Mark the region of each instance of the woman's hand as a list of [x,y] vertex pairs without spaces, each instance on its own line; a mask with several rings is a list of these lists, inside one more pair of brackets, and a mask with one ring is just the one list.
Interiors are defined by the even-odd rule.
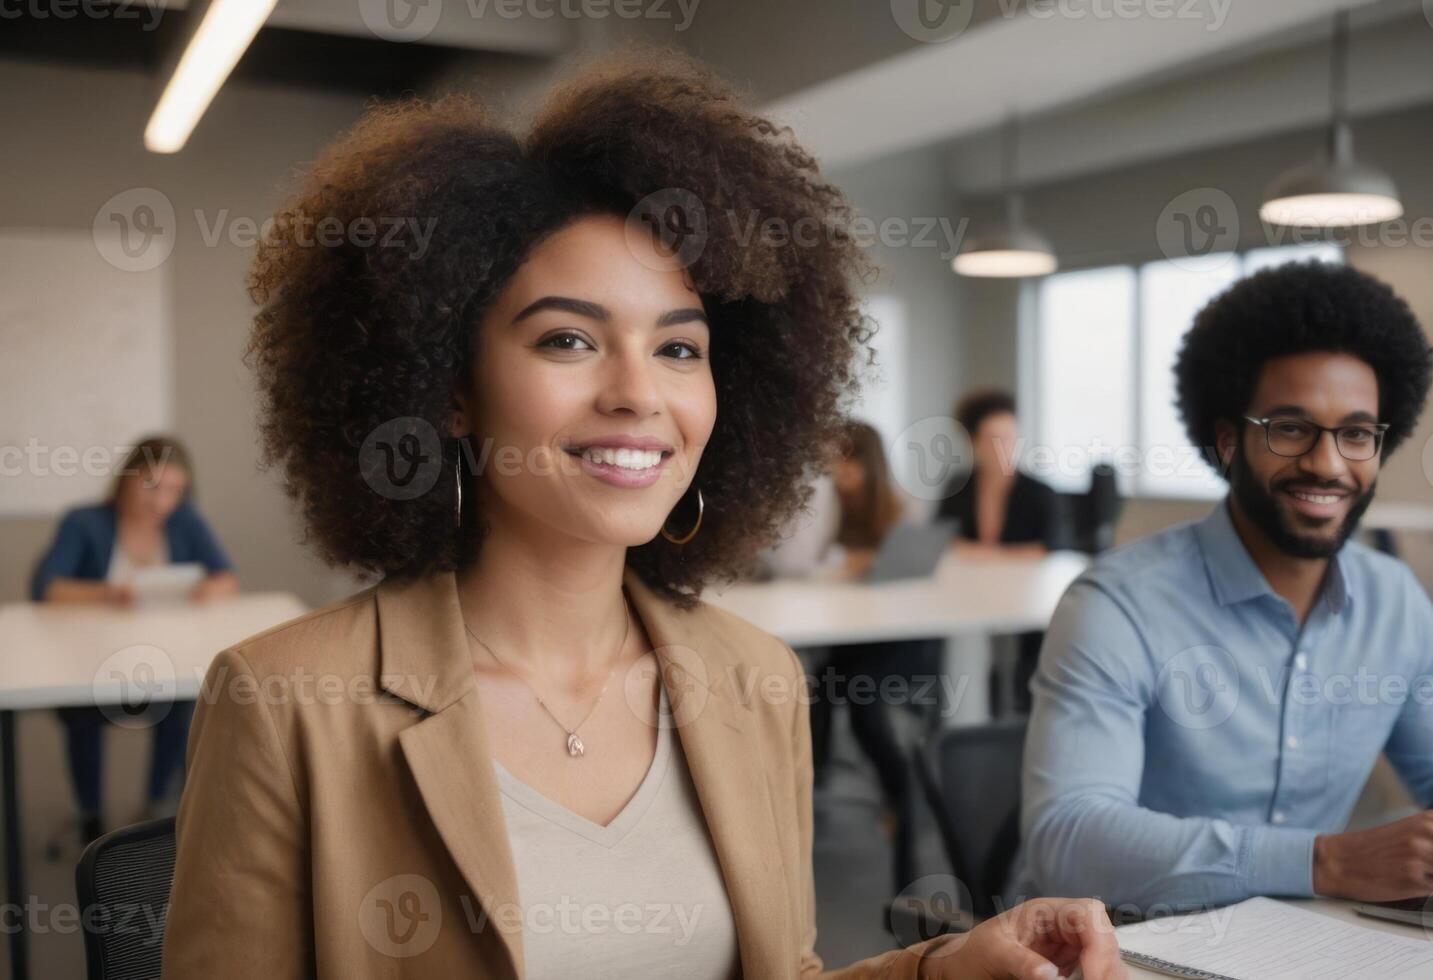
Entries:
[[191,590],[190,597],[195,601],[201,602],[237,593],[239,591],[237,578],[228,572],[220,572],[211,575],[195,584]]
[[115,583],[104,583],[104,601],[120,607],[130,607],[135,604],[136,598],[132,585],[128,581]]
[[853,579],[859,578],[869,570],[873,563],[876,556],[876,549],[866,548],[860,549],[849,549],[845,556],[844,570],[846,577]]
[[983,923],[944,946],[933,944],[922,961],[919,976],[924,980],[1055,980],[1080,966],[1085,980],[1125,980],[1127,976],[1113,928],[1102,903],[1089,899],[1034,899]]

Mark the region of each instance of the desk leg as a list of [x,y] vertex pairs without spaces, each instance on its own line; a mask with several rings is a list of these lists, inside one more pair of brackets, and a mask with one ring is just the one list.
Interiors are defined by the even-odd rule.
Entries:
[[944,661],[946,680],[954,682],[956,702],[944,720],[944,727],[956,727],[985,724],[991,720],[991,706],[989,702],[989,679],[991,671],[995,669],[991,652],[991,639],[983,634],[961,634],[947,638]]
[[0,714],[0,778],[3,782],[3,812],[5,843],[5,886],[7,909],[16,914],[16,931],[9,936],[11,980],[28,980],[28,943],[22,859],[22,836],[19,816],[18,785],[16,762],[16,719],[14,710],[2,710]]

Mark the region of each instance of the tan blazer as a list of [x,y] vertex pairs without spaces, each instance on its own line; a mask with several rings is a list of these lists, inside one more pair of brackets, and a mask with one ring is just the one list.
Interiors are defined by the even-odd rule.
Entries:
[[[224,649],[206,676],[188,742],[188,776],[178,816],[178,860],[163,951],[164,977],[185,980],[324,978],[523,978],[521,919],[512,855],[452,572],[401,584],[385,582]],[[744,978],[916,978],[921,946],[895,950],[829,974],[815,953],[810,734],[801,667],[788,645],[727,612],[705,605],[685,612],[651,592],[629,569],[625,585],[657,654],[673,717],[722,870],[736,926]]]

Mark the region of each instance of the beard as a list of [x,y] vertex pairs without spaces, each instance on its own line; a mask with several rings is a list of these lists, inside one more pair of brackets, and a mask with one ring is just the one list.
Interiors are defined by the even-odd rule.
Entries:
[[[1347,514],[1332,537],[1311,535],[1294,524],[1292,519],[1278,504],[1273,493],[1262,485],[1249,466],[1241,448],[1236,449],[1231,465],[1229,477],[1232,492],[1245,514],[1269,539],[1279,550],[1292,557],[1304,559],[1324,559],[1334,556],[1354,532],[1374,497],[1376,481],[1362,494],[1355,498]],[[1287,480],[1281,482],[1310,482]]]

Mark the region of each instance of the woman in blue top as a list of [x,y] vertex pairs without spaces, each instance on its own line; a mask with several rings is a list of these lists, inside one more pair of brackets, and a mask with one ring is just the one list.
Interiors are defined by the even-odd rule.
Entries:
[[[238,592],[238,582],[221,547],[191,501],[193,469],[186,451],[176,439],[156,435],[142,441],[128,454],[103,503],[75,508],[66,513],[51,545],[32,576],[30,594],[33,601],[129,605],[135,600],[131,582],[135,570],[148,566],[184,562],[201,562],[209,574],[192,589],[191,598],[197,600]],[[85,843],[102,833],[101,804],[102,728],[109,718],[96,706],[58,708],[67,730],[67,752],[81,814],[80,835]],[[151,706],[151,712],[164,715],[156,722],[145,816],[152,815],[182,763],[193,702]]]

